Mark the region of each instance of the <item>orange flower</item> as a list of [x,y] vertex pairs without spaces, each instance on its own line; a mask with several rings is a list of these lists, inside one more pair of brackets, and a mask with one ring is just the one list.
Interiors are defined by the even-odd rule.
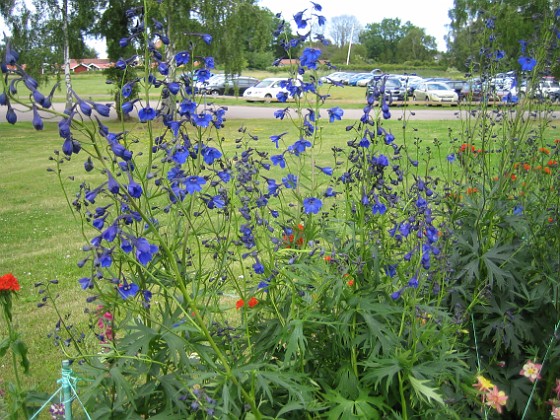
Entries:
[[525,163],[523,164],[523,168],[525,171],[529,171],[531,168],[531,166],[529,164]]
[[324,261],[328,263],[330,263],[332,261],[332,257],[329,255],[328,255],[324,257]]
[[552,159],[548,161],[547,164],[549,166],[557,166],[558,164],[559,163],[555,160],[552,160]]
[[467,194],[470,195],[478,192],[478,189],[475,187],[470,187],[468,188],[467,189]]
[[551,169],[549,167],[545,167],[543,170],[543,172],[549,175],[551,174]]
[[251,297],[248,302],[248,306],[251,308],[253,308],[260,302],[255,297]]
[[504,391],[500,391],[496,385],[491,390],[487,392],[485,396],[486,398],[486,405],[487,405],[495,409],[500,415],[502,412],[502,407],[506,405],[508,398]]
[[551,217],[549,217],[548,220],[549,223],[553,223],[554,221],[555,220]]
[[554,142],[555,143],[557,144],[560,143],[560,139],[555,139]]
[[542,148],[537,149],[541,152],[547,155],[548,155],[550,154],[550,150],[544,147],[540,147]]
[[11,273],[7,273],[7,274],[0,276],[0,292],[6,291],[15,292],[20,290],[20,286],[18,281],[16,277]]
[[299,232],[292,233],[288,235],[283,235],[283,240],[286,244],[287,243],[286,247],[291,249],[291,245],[295,243],[298,247],[302,247],[304,243],[304,237],[303,233],[304,231],[304,227],[301,223],[297,225],[297,231]]
[[512,181],[516,181],[517,179],[517,178],[516,174],[511,174],[511,179]]
[[241,308],[245,305],[245,301],[243,299],[239,299],[236,303],[236,309],[240,309]]

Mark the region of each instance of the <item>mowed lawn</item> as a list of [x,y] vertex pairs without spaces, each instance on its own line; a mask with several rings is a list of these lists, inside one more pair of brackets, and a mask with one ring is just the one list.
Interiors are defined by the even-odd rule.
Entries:
[[[0,183],[0,274],[11,272],[19,279],[22,289],[14,303],[14,322],[28,346],[32,373],[24,378],[25,387],[50,392],[56,389],[60,371],[60,363],[65,358],[63,346],[55,346],[53,338],[58,317],[51,307],[38,308],[37,305],[45,295],[45,286],[52,279],[60,283],[51,287],[51,292],[58,296],[60,316],[68,318],[68,323],[87,327],[87,318],[84,314],[86,293],[79,288],[78,279],[86,275],[78,268],[77,263],[83,257],[82,246],[88,241],[81,233],[80,220],[74,219],[66,201],[72,201],[84,174],[83,166],[86,156],[82,153],[63,163],[61,180],[68,189],[68,198],[63,194],[56,171],[55,161],[50,159],[62,145],[56,123],[46,123],[44,131],[35,131],[29,123],[20,123],[14,126],[2,123],[0,127],[0,155],[2,163],[2,175]],[[447,153],[456,147],[454,137],[460,129],[459,121],[413,121],[403,132],[403,121],[383,121],[385,128],[393,132],[401,145],[404,141],[410,153],[417,157],[432,155],[432,160],[443,161]],[[220,138],[227,159],[238,151],[236,139],[249,142],[251,146],[274,154],[278,153],[269,137],[285,131],[288,123],[272,119],[260,120],[227,121],[226,126],[215,139]],[[343,147],[356,136],[346,128],[354,122],[343,120],[331,124],[325,119],[321,146],[314,157],[325,165],[332,164],[332,146]],[[9,382],[13,377],[10,360],[6,356],[1,362],[4,381]],[[287,145],[298,139],[297,128],[293,125],[284,139]],[[131,122],[124,128],[137,132],[141,136],[145,126]],[[121,131],[123,127],[116,122],[108,125],[113,132]],[[155,132],[160,132],[161,126],[156,123]],[[249,133],[259,140],[249,139]],[[0,325],[0,335],[6,333]]]

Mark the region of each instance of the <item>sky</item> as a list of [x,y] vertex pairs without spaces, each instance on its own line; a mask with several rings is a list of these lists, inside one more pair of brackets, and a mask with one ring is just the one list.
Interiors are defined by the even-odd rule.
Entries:
[[[418,27],[425,29],[426,33],[436,38],[438,50],[446,52],[446,45],[444,38],[448,31],[446,27],[450,22],[448,11],[453,8],[453,0],[340,0],[313,0],[322,6],[322,14],[329,20],[334,17],[345,15],[355,16],[365,29],[366,24],[379,23],[386,18],[399,18],[403,24],[408,21]],[[285,20],[292,20],[292,16],[296,13],[312,6],[311,2],[304,0],[258,0],[258,4],[262,7],[266,7],[274,13],[281,12]]]

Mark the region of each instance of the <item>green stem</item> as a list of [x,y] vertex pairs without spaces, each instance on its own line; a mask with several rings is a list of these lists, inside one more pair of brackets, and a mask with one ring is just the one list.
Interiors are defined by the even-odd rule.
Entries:
[[402,420],[406,420],[408,419],[407,406],[407,402],[404,393],[404,387],[403,380],[401,372],[398,373],[399,387],[399,392],[401,400],[402,416]]

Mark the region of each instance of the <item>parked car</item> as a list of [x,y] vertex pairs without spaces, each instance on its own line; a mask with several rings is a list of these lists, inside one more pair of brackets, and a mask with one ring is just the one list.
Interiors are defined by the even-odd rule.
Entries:
[[444,83],[457,93],[459,102],[463,101],[467,92],[468,83],[464,80],[454,80],[450,79],[444,82]]
[[323,76],[319,78],[319,81],[323,83],[332,83],[333,81],[338,82],[340,82],[340,79],[346,72],[337,71],[337,72],[330,73],[329,75]]
[[372,78],[372,74],[370,73],[356,73],[349,79],[348,80],[348,85],[353,86],[357,86],[359,81],[362,80],[366,79],[370,80]]
[[530,98],[545,99],[549,99],[553,100],[557,97],[557,93],[560,92],[560,85],[558,81],[550,77],[546,77],[541,79],[536,83],[529,90],[527,87],[527,82],[523,83],[519,89],[519,96],[529,96]]
[[281,86],[289,80],[285,78],[268,78],[263,80],[254,86],[249,88],[243,93],[243,97],[245,100],[250,102],[255,101],[262,101],[269,102],[277,100],[277,94],[282,92],[289,93],[287,89]]
[[438,102],[440,103],[445,102],[454,103],[458,103],[458,94],[452,88],[441,82],[429,82],[420,83],[414,91],[413,96],[413,100],[418,101]]
[[372,94],[377,90],[382,88],[384,83],[384,90],[385,100],[390,101],[401,101],[405,99],[406,95],[406,90],[399,79],[395,77],[390,77],[380,76],[372,79],[368,85],[366,91],[366,97]]
[[260,80],[253,77],[234,75],[229,75],[221,74],[214,76],[204,83],[202,84],[197,84],[197,88],[201,91],[215,96],[220,95],[232,95],[236,93],[242,94],[249,88],[258,84]]
[[378,77],[370,73],[368,76],[361,79],[356,82],[356,86],[362,87],[366,87],[371,81],[374,77]]

